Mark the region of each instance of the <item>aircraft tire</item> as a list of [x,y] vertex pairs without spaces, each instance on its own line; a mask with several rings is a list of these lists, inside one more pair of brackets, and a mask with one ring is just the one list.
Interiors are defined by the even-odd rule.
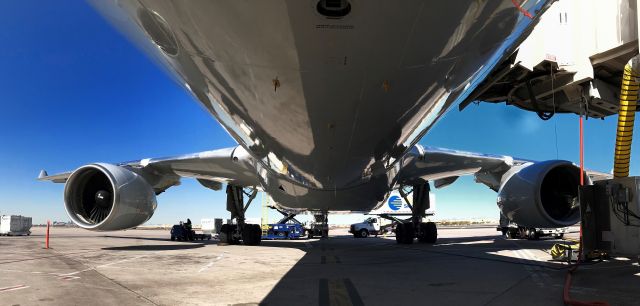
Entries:
[[239,239],[232,236],[235,229],[235,225],[224,224],[221,226],[219,238],[220,242],[220,243],[227,244],[239,244]]
[[244,244],[246,245],[255,246],[260,244],[261,240],[261,230],[259,226],[260,225],[252,224],[247,224],[244,228],[242,233],[243,239]]
[[398,244],[411,244],[413,243],[413,239],[415,235],[415,231],[412,223],[398,223],[397,227],[396,228],[396,240]]
[[426,237],[425,242],[432,244],[436,243],[437,239],[437,227],[435,223],[433,222],[427,222],[426,224],[425,222],[426,233]]

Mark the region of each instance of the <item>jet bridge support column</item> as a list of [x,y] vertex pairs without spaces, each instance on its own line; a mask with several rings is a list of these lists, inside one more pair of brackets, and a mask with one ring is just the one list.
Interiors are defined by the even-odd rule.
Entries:
[[[232,220],[235,220],[235,224],[224,224],[220,230],[220,243],[227,244],[239,244],[241,239],[245,245],[259,245],[261,241],[261,237],[262,231],[260,225],[254,224],[245,224],[245,213],[248,208],[257,195],[257,191],[254,187],[250,192],[245,192],[244,188],[240,186],[227,185],[226,194],[227,192],[227,209],[231,214]],[[249,197],[245,205],[244,201],[244,197],[245,195]]]
[[621,87],[619,114],[614,157],[614,178],[609,180],[600,180],[589,186],[583,186],[580,191],[581,226],[583,234],[582,239],[582,258],[588,257],[593,253],[597,254],[603,251],[612,255],[640,258],[640,177],[628,177],[635,116],[640,90],[640,55],[636,55],[625,66]]
[[398,223],[396,230],[396,241],[401,244],[412,244],[414,238],[418,238],[418,242],[429,243],[435,243],[437,239],[437,228],[434,222],[423,222],[423,219],[427,216],[426,212],[431,206],[429,194],[430,192],[430,186],[428,180],[420,184],[413,185],[410,194],[412,194],[412,201],[409,201],[408,194],[404,191],[405,186],[401,186],[399,192],[413,213],[411,219],[406,222]]

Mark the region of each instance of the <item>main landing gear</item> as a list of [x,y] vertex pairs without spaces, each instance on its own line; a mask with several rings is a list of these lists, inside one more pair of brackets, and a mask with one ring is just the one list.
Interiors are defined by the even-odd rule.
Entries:
[[[227,209],[231,214],[231,218],[236,220],[235,224],[225,224],[221,226],[219,237],[220,243],[227,244],[239,244],[241,239],[245,245],[259,245],[261,241],[262,233],[260,225],[254,224],[245,224],[245,213],[248,208],[257,195],[257,190],[253,188],[250,192],[246,192],[243,188],[239,186],[227,185],[226,194],[227,192]],[[249,197],[246,204],[244,204],[244,197],[245,195]]]
[[397,243],[402,244],[412,244],[416,237],[420,243],[435,243],[437,239],[437,228],[434,222],[422,222],[423,218],[426,217],[426,210],[430,208],[430,201],[429,197],[430,187],[428,181],[421,184],[411,186],[412,190],[409,192],[413,197],[413,204],[410,203],[408,199],[408,193],[404,191],[405,186],[401,186],[399,190],[401,195],[412,212],[412,217],[409,219],[398,223],[395,230]]

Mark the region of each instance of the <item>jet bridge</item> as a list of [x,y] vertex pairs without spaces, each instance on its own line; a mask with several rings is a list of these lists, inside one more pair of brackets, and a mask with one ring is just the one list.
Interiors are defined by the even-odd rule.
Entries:
[[573,113],[595,118],[603,118],[617,113],[619,108],[619,90],[624,67],[628,60],[638,53],[638,0],[603,1],[599,0],[560,0],[553,4],[543,16],[530,35],[511,56],[494,70],[459,106],[460,111],[472,103],[503,103],[538,113],[541,119],[547,120],[557,113]]
[[603,118],[618,113],[613,179],[599,180],[592,185],[580,187],[580,199],[582,238],[581,258],[588,258],[590,252],[604,252],[610,255],[633,257],[640,256],[640,177],[628,177],[635,113],[638,109],[638,98],[640,91],[640,62],[638,33],[640,0],[603,1],[599,0],[559,0],[543,15],[539,23],[514,53],[492,71],[489,76],[459,106],[461,111],[472,103],[503,103],[536,113],[542,120],[548,120],[557,113],[570,113],[593,118]]

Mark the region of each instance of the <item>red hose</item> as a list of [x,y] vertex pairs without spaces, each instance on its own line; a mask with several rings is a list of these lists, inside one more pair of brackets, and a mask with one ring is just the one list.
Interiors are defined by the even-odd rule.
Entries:
[[[584,146],[583,135],[584,137],[583,130],[583,119],[582,115],[580,115],[579,120],[579,148],[580,170],[580,186],[584,186]],[[582,232],[581,230],[580,233]]]
[[533,19],[533,16],[526,10],[525,10],[517,0],[512,0],[512,2],[517,9],[525,16],[531,19]]

